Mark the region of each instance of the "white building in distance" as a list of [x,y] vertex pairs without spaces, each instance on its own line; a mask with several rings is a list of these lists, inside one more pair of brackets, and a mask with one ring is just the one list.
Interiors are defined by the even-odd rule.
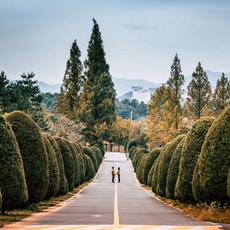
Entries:
[[142,86],[133,86],[132,89],[132,99],[136,99],[139,103],[142,102],[144,102],[146,104],[150,101],[151,97],[151,95],[154,91],[154,88],[145,89],[144,90]]

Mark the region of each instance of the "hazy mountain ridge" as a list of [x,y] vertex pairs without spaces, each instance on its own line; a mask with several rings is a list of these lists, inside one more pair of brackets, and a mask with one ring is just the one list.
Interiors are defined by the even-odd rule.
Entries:
[[[117,94],[117,97],[121,96],[131,91],[132,91],[132,86],[142,86],[144,89],[155,88],[159,87],[160,85],[164,83],[165,82],[159,83],[155,83],[152,81],[148,81],[140,79],[128,79],[124,78],[112,77]],[[41,92],[45,92],[56,93],[60,92],[60,88],[62,84],[49,84],[42,81],[37,81],[37,83],[41,90]],[[206,70],[207,75],[210,82],[213,88],[217,85],[216,84],[217,80],[221,78],[222,72],[217,72]],[[188,75],[190,76],[185,76],[185,83],[184,88],[186,88],[192,78],[192,75]],[[224,74],[228,79],[230,79],[230,72]]]

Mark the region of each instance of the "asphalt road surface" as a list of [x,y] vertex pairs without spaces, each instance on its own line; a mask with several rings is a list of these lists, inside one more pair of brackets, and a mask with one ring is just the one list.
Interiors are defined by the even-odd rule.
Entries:
[[[107,153],[98,173],[92,183],[72,198],[62,203],[59,207],[51,208],[41,213],[37,213],[15,224],[9,225],[1,229],[18,229],[23,230],[34,229],[47,229],[51,230],[76,229],[88,230],[101,229],[121,229],[125,230],[132,229],[146,229],[173,230],[177,229],[184,230],[213,230],[220,229],[217,225],[207,222],[203,222],[195,220],[185,215],[179,211],[166,205],[154,198],[154,194],[141,188],[137,180],[130,160],[127,160],[124,153]],[[121,168],[121,182],[117,184],[117,177],[115,183],[112,183],[111,174],[111,170],[112,166]]]

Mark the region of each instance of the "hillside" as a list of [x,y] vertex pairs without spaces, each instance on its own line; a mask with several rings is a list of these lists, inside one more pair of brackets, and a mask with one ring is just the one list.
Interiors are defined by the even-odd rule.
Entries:
[[[145,89],[151,88],[155,88],[159,87],[162,83],[155,83],[151,81],[148,81],[140,79],[130,79],[114,77],[112,79],[114,83],[117,94],[117,97],[119,97],[131,91],[132,91],[132,86],[141,86]],[[48,92],[52,93],[59,92],[60,90],[61,84],[53,84],[55,85],[44,83],[46,82],[38,81],[38,85],[40,88],[42,92]],[[219,79],[220,78],[222,73],[220,72],[215,72],[207,70],[206,70],[209,80],[213,88],[216,86],[217,79]],[[191,80],[192,79],[192,75],[188,75],[190,76],[185,76],[185,83],[184,88],[187,88],[187,86]],[[224,75],[230,79],[230,72],[226,73]]]

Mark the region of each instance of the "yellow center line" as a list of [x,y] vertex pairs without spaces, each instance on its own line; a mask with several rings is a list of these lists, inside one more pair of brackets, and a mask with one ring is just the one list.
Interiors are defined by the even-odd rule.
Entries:
[[[117,179],[115,182],[115,189],[114,204],[114,224],[115,226],[119,226],[119,219],[118,204],[118,200],[117,187],[118,189],[117,184]],[[117,165],[118,167],[118,163],[117,161]]]

